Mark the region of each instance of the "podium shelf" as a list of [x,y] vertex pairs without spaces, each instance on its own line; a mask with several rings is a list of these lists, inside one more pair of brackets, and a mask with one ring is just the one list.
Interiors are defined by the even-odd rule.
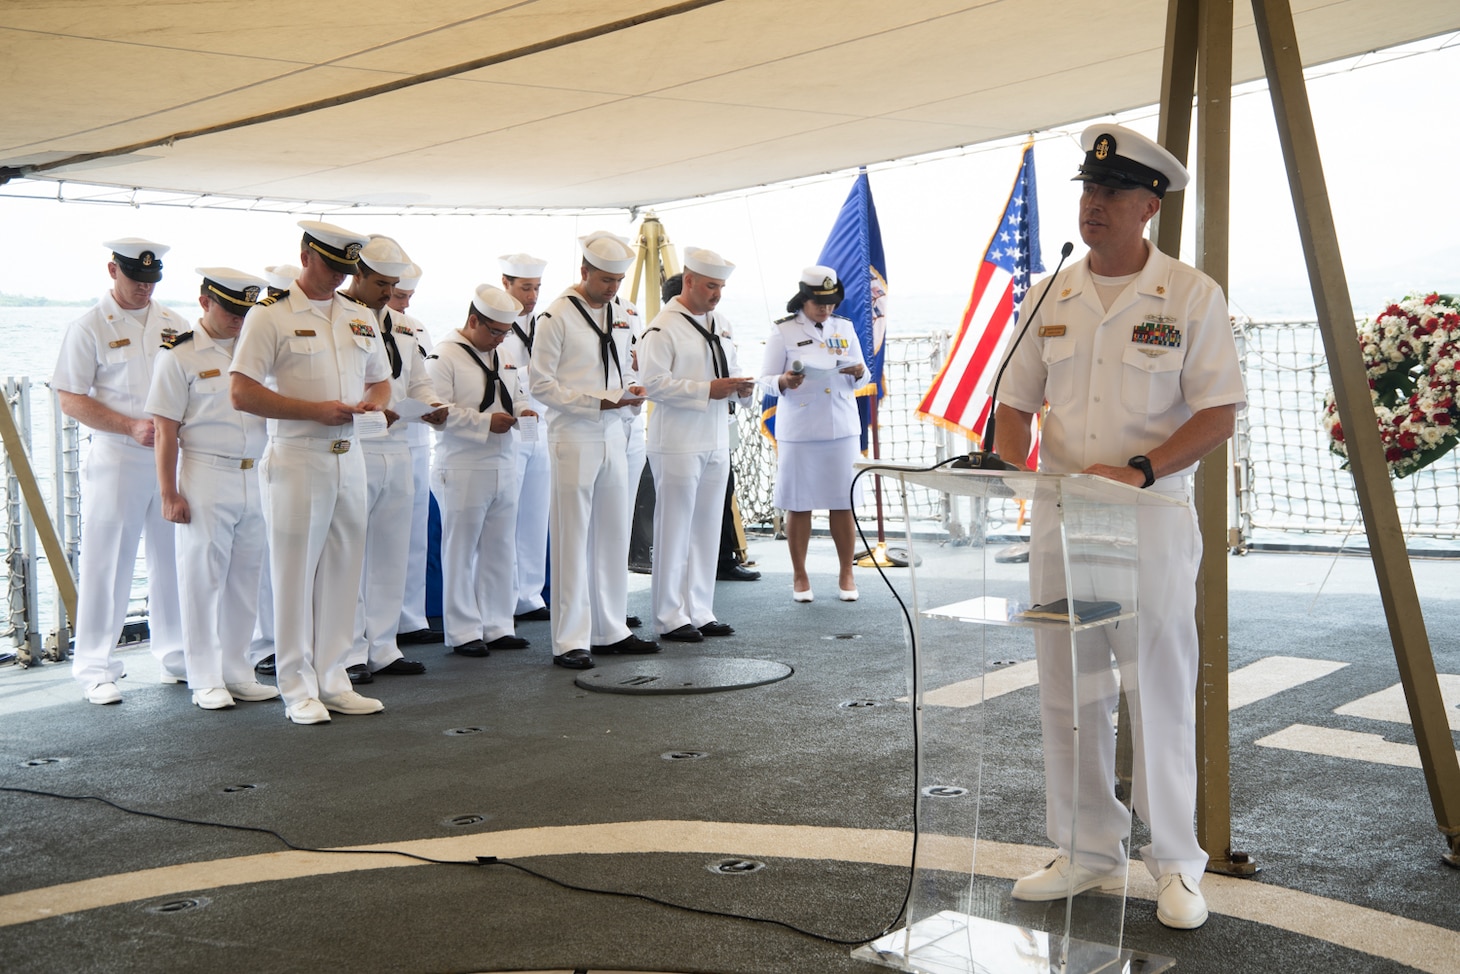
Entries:
[[1087,622],[1070,623],[1068,619],[1032,619],[1022,617],[1031,605],[1014,599],[984,596],[923,610],[920,614],[929,618],[949,620],[989,626],[1026,628],[1052,628],[1064,631],[1081,631],[1116,624],[1122,621],[1137,618],[1134,611],[1124,611]]

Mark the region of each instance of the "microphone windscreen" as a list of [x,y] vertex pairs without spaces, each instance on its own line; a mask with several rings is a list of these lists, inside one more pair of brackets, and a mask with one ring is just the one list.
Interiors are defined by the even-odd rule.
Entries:
[[1071,254],[1073,250],[1073,243],[1070,241],[1066,241],[1061,250],[1062,259],[1068,258]]
[[795,374],[802,374],[804,371],[804,363],[800,360],[794,360],[791,364],[790,371]]

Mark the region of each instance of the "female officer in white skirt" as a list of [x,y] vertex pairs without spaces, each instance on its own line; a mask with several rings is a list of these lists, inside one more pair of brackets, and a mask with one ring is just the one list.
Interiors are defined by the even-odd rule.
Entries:
[[765,350],[760,382],[766,394],[779,397],[774,416],[778,458],[774,504],[788,513],[786,531],[793,570],[793,600],[811,603],[813,594],[805,566],[813,510],[828,510],[831,532],[839,560],[838,590],[842,602],[859,598],[852,571],[855,530],[851,492],[855,461],[859,455],[860,421],[854,395],[866,370],[854,323],[832,313],[845,294],[833,268],[817,265],[804,269],[797,293],[786,303],[790,315],[776,321]]

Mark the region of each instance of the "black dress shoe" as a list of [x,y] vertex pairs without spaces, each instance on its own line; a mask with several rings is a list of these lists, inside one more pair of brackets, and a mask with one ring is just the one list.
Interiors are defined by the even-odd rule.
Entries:
[[373,676],[367,664],[356,664],[346,668],[347,673],[352,684],[357,685],[370,684],[373,680]]
[[574,649],[560,655],[553,655],[553,661],[554,665],[572,669],[585,669],[594,668],[595,664],[588,651],[580,649]]
[[398,658],[386,666],[374,671],[375,675],[415,675],[422,674],[427,670],[423,662],[402,658]]
[[752,581],[757,580],[762,576],[759,571],[748,569],[738,564],[718,566],[716,576],[717,580],[744,581]]
[[698,631],[705,637],[724,637],[732,635],[735,631],[733,627],[720,621],[711,621],[711,622],[699,627]]
[[551,617],[550,609],[546,606],[542,606],[524,613],[514,615],[514,621],[548,621]]
[[460,645],[453,646],[453,653],[470,657],[485,657],[489,655],[489,651],[484,641],[480,639],[476,639]]
[[700,631],[691,625],[687,624],[660,636],[662,640],[693,643],[702,641],[703,637]]
[[642,626],[642,619],[636,615],[628,615],[626,618],[626,625],[630,628],[637,628]]
[[630,635],[612,644],[592,647],[592,653],[601,655],[616,654],[651,654],[661,651],[658,643],[642,639],[635,635]]
[[271,654],[258,662],[254,667],[256,674],[267,676],[272,676],[276,675],[276,659],[275,655]]
[[398,634],[396,640],[398,645],[438,644],[444,642],[444,631],[437,629],[425,628]]
[[486,643],[489,649],[505,650],[526,648],[530,644],[527,639],[510,634],[501,636]]

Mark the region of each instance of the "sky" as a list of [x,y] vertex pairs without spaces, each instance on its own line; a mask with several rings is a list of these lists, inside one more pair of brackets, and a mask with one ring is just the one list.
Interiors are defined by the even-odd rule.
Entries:
[[[600,228],[635,237],[637,222],[623,216],[294,215],[161,206],[56,202],[51,184],[27,181],[0,190],[0,292],[70,300],[93,299],[107,288],[105,239],[137,235],[172,245],[158,298],[192,302],[197,292],[196,267],[229,266],[257,274],[267,265],[297,262],[298,218],[323,218],[358,232],[391,234],[425,270],[412,310],[438,335],[458,325],[476,285],[499,282],[496,256],[524,251],[549,260],[543,292],[553,295],[576,280],[576,236]],[[1460,291],[1460,196],[1453,183],[1460,146],[1460,39],[1460,33],[1310,71],[1309,94],[1355,313],[1368,316],[1412,290]],[[1016,175],[1021,139],[871,166],[871,184],[882,227],[891,301],[890,334],[957,328],[978,265]],[[673,244],[712,248],[737,265],[720,308],[742,330],[763,334],[769,321],[781,315],[803,267],[814,262],[856,173],[840,172],[714,198],[665,204],[655,208]],[[1313,306],[1268,93],[1245,85],[1233,100],[1231,250],[1228,294],[1234,312],[1258,318],[1311,318]],[[1050,270],[1065,239],[1083,253],[1075,226],[1080,125],[1035,134],[1042,247]],[[1155,107],[1107,119],[1155,135]],[[1193,262],[1194,203],[1188,206],[1182,258]]]

